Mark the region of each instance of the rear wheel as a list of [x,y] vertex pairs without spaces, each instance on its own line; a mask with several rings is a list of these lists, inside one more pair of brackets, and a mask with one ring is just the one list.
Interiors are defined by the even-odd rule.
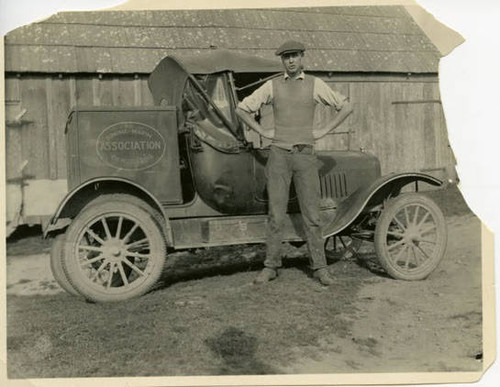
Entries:
[[65,234],[60,234],[55,237],[51,248],[50,257],[50,264],[52,273],[57,283],[67,292],[72,295],[77,296],[81,296],[71,284],[68,280],[62,266],[62,260],[64,252]]
[[403,194],[388,202],[378,220],[375,231],[375,249],[381,264],[388,274],[397,279],[410,280],[419,280],[428,276],[437,266],[445,254],[447,238],[446,223],[441,210],[430,198],[420,194]]
[[120,301],[139,296],[150,290],[160,276],[165,262],[166,248],[163,233],[153,209],[146,210],[147,204],[139,205],[136,199],[126,200],[127,195],[119,195],[119,201],[113,194],[108,197],[100,198],[88,204],[69,226],[66,236],[65,253],[63,259],[63,267],[69,281],[77,291],[90,300],[100,302]]

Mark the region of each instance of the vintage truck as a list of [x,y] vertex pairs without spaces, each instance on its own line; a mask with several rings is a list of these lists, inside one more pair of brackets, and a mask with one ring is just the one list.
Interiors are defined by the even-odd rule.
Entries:
[[[214,50],[204,54],[182,57],[166,56],[150,74],[149,85],[156,106],[136,108],[77,107],[70,113],[65,130],[66,134],[69,192],[60,204],[43,233],[56,236],[51,255],[52,270],[56,279],[69,293],[97,302],[119,301],[142,295],[150,290],[160,278],[169,250],[264,242],[266,238],[267,208],[266,182],[264,170],[269,150],[267,142],[243,126],[235,114],[236,103],[265,81],[281,72],[281,63],[222,50]],[[371,241],[383,268],[395,279],[422,280],[435,269],[445,253],[447,236],[445,220],[438,206],[426,196],[418,192],[418,182],[440,187],[441,181],[429,175],[411,172],[382,176],[377,157],[361,151],[318,151],[325,247],[330,254],[340,249],[355,248],[357,240]],[[304,240],[297,200],[292,185],[284,240],[296,243]],[[272,108],[261,113],[262,125],[272,118]]]

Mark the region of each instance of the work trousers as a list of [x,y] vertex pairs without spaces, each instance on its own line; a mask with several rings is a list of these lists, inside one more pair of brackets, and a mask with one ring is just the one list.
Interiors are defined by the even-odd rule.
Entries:
[[269,214],[266,258],[264,263],[265,267],[276,269],[282,265],[281,260],[282,256],[281,247],[283,239],[283,226],[286,215],[291,181],[293,181],[299,202],[302,217],[310,255],[310,264],[312,269],[316,270],[327,266],[325,256],[319,206],[320,198],[320,186],[317,162],[317,158],[312,147],[307,147],[300,151],[296,146],[291,151],[274,146],[271,146],[269,159],[266,166],[267,186],[269,201]]

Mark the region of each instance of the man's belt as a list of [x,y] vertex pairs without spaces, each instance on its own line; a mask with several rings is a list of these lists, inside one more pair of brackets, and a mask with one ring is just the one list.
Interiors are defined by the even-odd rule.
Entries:
[[304,153],[309,154],[313,153],[313,145],[305,144],[295,144],[297,145],[293,145],[290,150],[290,153]]

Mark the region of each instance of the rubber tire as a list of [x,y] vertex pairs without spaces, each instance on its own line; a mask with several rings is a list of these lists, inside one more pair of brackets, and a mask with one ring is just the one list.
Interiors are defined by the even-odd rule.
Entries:
[[[433,200],[426,196],[416,193],[407,193],[390,200],[382,212],[377,222],[374,241],[376,253],[380,263],[389,275],[396,279],[411,281],[424,279],[433,272],[444,256],[446,251],[447,237],[447,230],[445,218],[441,210]],[[437,235],[436,250],[428,263],[424,265],[419,269],[409,272],[394,264],[391,259],[387,250],[386,239],[386,233],[395,215],[404,207],[413,204],[418,204],[425,207],[432,215],[436,224]]]
[[51,270],[55,280],[61,287],[65,291],[73,296],[81,297],[81,295],[72,285],[67,278],[63,268],[62,261],[62,256],[64,253],[65,234],[60,234],[55,237],[51,247],[50,258],[50,264]]
[[[71,285],[88,300],[95,302],[112,302],[121,301],[140,296],[148,292],[155,284],[162,273],[166,257],[166,247],[163,229],[159,223],[161,217],[155,216],[156,211],[150,207],[146,203],[135,197],[123,194],[101,196],[88,203],[69,226],[66,235],[65,253],[62,261],[64,271]],[[111,293],[96,288],[89,284],[88,278],[81,272],[75,252],[76,245],[81,231],[96,219],[106,213],[120,213],[137,219],[141,227],[151,240],[151,247],[153,251],[150,264],[154,264],[152,270],[148,273],[147,277],[141,285],[130,290],[119,293]]]

